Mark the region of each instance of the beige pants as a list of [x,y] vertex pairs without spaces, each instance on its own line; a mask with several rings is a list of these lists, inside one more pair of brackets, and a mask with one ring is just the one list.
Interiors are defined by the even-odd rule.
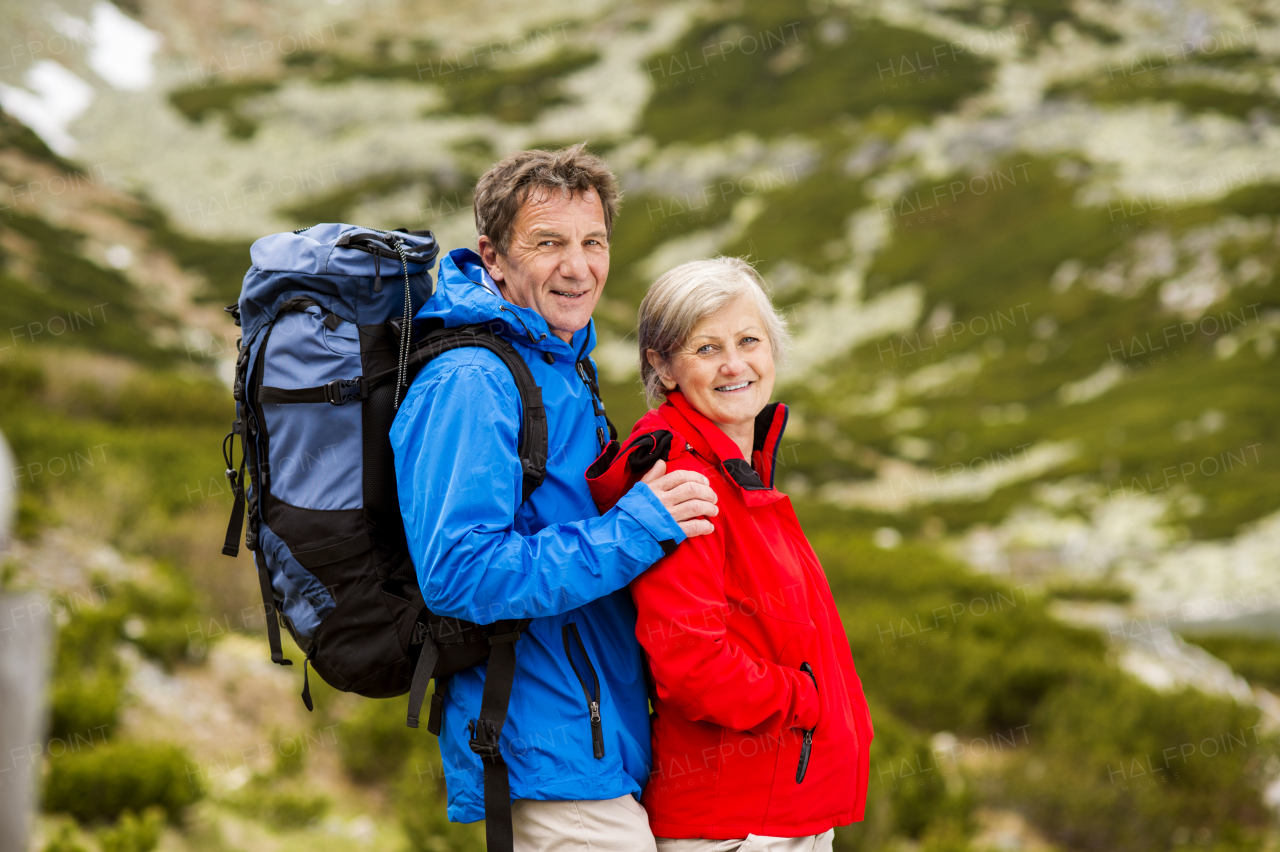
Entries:
[[834,830],[830,829],[821,834],[795,838],[765,836],[750,834],[745,838],[724,840],[656,838],[657,852],[831,852],[833,843]]
[[514,852],[657,852],[645,809],[630,794],[609,800],[552,801],[516,800],[512,803]]

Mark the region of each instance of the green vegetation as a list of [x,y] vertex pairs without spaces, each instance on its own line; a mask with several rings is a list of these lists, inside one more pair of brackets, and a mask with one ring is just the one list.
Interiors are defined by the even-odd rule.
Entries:
[[442,759],[438,747],[438,740],[423,731],[418,731],[414,744],[392,789],[394,807],[407,840],[409,852],[484,852],[486,847],[484,823],[466,824],[449,822],[447,817],[446,794]]
[[431,82],[440,87],[447,103],[432,114],[483,115],[509,123],[526,123],[532,121],[546,108],[570,102],[559,86],[558,79],[597,62],[600,57],[596,52],[566,49],[540,62],[523,66],[483,69],[477,72],[459,70],[433,76]]
[[[1072,444],[1076,454],[1038,479],[1073,477],[1105,498],[1157,490],[1176,496],[1166,522],[1188,537],[1223,537],[1280,507],[1280,461],[1267,449],[1277,421],[1273,331],[1262,328],[1280,305],[1275,225],[1280,217],[1280,184],[1257,185],[1158,219],[1136,204],[1081,206],[1088,165],[1012,154],[978,174],[957,173],[877,202],[892,234],[865,277],[866,299],[914,282],[925,297],[919,327],[839,356],[786,394],[798,426],[783,447],[781,480],[800,472],[811,485],[871,478],[887,458],[911,458],[928,478],[1016,461],[1033,442]],[[795,501],[829,576],[876,723],[866,821],[837,831],[840,852],[969,850],[982,808],[1015,809],[1053,843],[1070,850],[1259,850],[1268,815],[1260,794],[1278,750],[1253,709],[1191,691],[1158,693],[1119,671],[1103,636],[1060,624],[1048,614],[1053,600],[1128,604],[1132,593],[1107,581],[1052,584],[1043,590],[970,572],[918,540],[888,551],[871,545],[871,531],[887,524],[923,539],[1001,520],[1023,503],[1048,501],[1032,479],[968,501],[922,505],[892,514]],[[0,425],[18,456],[21,536],[66,524],[159,563],[148,582],[99,584],[68,605],[58,633],[51,734],[71,745],[48,763],[46,806],[90,824],[57,830],[45,851],[147,852],[202,794],[181,748],[120,738],[128,658],[134,651],[175,673],[203,658],[209,612],[233,612],[254,599],[225,577],[250,571],[215,554],[229,501],[218,448],[232,415],[230,396],[209,370],[237,331],[196,352],[157,344],[180,326],[151,308],[126,275],[88,259],[90,238],[13,210],[0,224],[0,318],[14,334],[0,353]],[[751,0],[709,9],[675,45],[644,59],[654,92],[636,131],[662,145],[715,143],[742,132],[769,140],[801,136],[805,160],[762,175],[725,172],[692,192],[629,194],[613,235],[611,280],[595,319],[619,338],[632,332],[654,252],[674,241],[731,234],[709,250],[749,256],[779,281],[779,306],[824,306],[850,257],[849,215],[869,205],[882,170],[851,163],[989,87],[992,66],[978,50],[864,19],[828,4]],[[597,52],[569,48],[525,64],[466,62],[439,44],[379,39],[367,56],[295,51],[277,76],[173,91],[169,101],[192,122],[221,121],[232,137],[248,141],[257,129],[253,102],[295,79],[330,85],[363,79],[437,87],[441,116],[487,116],[508,124],[529,122],[570,98],[563,79],[600,61]],[[339,693],[315,679],[316,725],[336,723],[342,773],[400,825],[412,852],[482,852],[483,827],[449,824],[437,739],[404,726],[404,699],[373,701]],[[1159,286],[1197,261],[1185,253],[1142,288],[1108,290],[1134,263],[1138,238],[1178,238],[1231,216],[1266,217],[1265,236],[1226,239],[1209,250],[1232,289],[1207,312],[1242,324],[1181,335],[1182,316],[1162,306]],[[430,219],[444,206],[463,207],[476,178],[501,152],[484,135],[455,144],[455,170],[380,172],[284,208],[299,225],[347,219],[355,207],[413,188]],[[209,804],[284,833],[305,831],[350,802],[321,785],[300,749]],[[1191,65],[1111,75],[1054,92],[1116,105],[1154,99],[1245,120],[1276,110],[1272,96],[1219,90]],[[238,296],[250,242],[193,235],[143,198],[111,212],[149,232],[152,247],[209,282],[201,298],[226,305]],[[1014,0],[941,10],[1031,51],[1061,23],[1107,43],[1118,37],[1056,0]],[[1258,636],[1190,636],[1256,685],[1280,690],[1280,642]],[[75,170],[24,127],[0,113],[0,144],[64,171]],[[609,411],[624,433],[645,408],[637,386],[604,381]],[[1067,405],[1060,389],[1112,365],[1122,371],[1117,387]],[[1194,65],[1263,77],[1270,65],[1251,51],[1196,58]],[[971,364],[927,388],[911,384],[923,367]],[[858,399],[893,385],[894,404],[873,416]],[[1155,353],[1132,342],[1161,339],[1171,325],[1181,336]],[[1091,497],[1060,509],[1071,520],[1088,515]],[[1172,485],[1160,477],[1189,463],[1195,470]],[[230,848],[192,835],[193,848]],[[622,139],[593,140],[599,153]]]
[[1268,93],[1266,85],[1259,79],[1255,91],[1231,90],[1202,80],[1193,75],[1196,70],[1219,68],[1239,71],[1249,70],[1257,55],[1250,49],[1225,52],[1211,56],[1197,56],[1192,61],[1169,63],[1168,57],[1159,54],[1121,63],[1103,79],[1058,86],[1051,91],[1050,95],[1082,97],[1101,104],[1123,104],[1147,101],[1168,101],[1180,104],[1190,113],[1216,112],[1239,119],[1247,119],[1256,109],[1272,113],[1280,106],[1280,99]]
[[834,118],[866,116],[876,111],[900,111],[912,118],[952,109],[959,100],[986,87],[989,62],[923,34],[857,18],[834,10],[820,16],[779,0],[748,0],[733,18],[707,20],[691,29],[674,47],[649,57],[647,64],[654,91],[642,118],[642,129],[660,142],[710,142],[743,130],[767,137],[802,132],[828,134]]
[[146,526],[186,511],[205,509],[213,498],[226,495],[219,446],[232,417],[230,394],[220,382],[189,373],[139,371],[122,364],[105,379],[83,361],[58,362],[59,369],[47,368],[35,354],[0,374],[0,386],[23,403],[0,408],[0,426],[24,469],[14,475],[26,501],[39,506],[42,513],[52,511],[59,498],[108,494],[116,499],[93,519],[117,544],[155,531]]
[[1250,848],[1269,818],[1260,797],[1265,762],[1276,754],[1276,740],[1260,733],[1258,710],[1191,690],[1164,696],[1116,672],[1096,671],[1074,682],[1071,690],[1053,693],[1031,719],[1035,749],[1015,754],[1005,772],[1003,794],[1010,803],[1027,813],[1051,838],[1074,849],[1158,850],[1178,845],[1180,837],[1192,836],[1205,845],[1216,841],[1228,848]]
[[250,254],[251,240],[211,239],[198,236],[174,227],[163,212],[144,199],[134,209],[122,211],[127,218],[148,230],[153,247],[168,253],[181,266],[204,277],[207,283],[207,290],[198,297],[199,301],[227,304],[237,301],[245,274],[251,265]]
[[196,774],[188,772],[193,763],[185,750],[175,745],[123,741],[109,743],[50,759],[43,801],[47,810],[71,815],[81,822],[114,821],[128,811],[139,813],[152,806],[160,807],[170,822],[178,822],[187,807],[200,799],[204,794]]
[[58,630],[52,701],[52,736],[66,740],[73,747],[87,739],[92,744],[113,736],[121,706],[125,672],[115,650],[118,642],[131,642],[141,653],[170,669],[180,662],[197,657],[197,649],[192,647],[189,626],[199,623],[195,598],[187,579],[173,570],[159,570],[145,586],[129,581],[113,585],[100,578],[88,592],[71,594],[52,600],[49,608],[65,622]]
[[[925,547],[910,545],[888,551],[875,548],[865,538],[822,531],[812,535],[841,612],[875,723],[867,820],[837,835],[842,850],[877,849],[893,835],[962,843],[974,804],[1017,808],[1053,840],[1073,849],[1128,850],[1167,849],[1188,832],[1202,840],[1242,844],[1266,827],[1267,813],[1260,799],[1266,764],[1280,744],[1260,732],[1258,710],[1191,690],[1163,696],[1112,667],[1099,635],[1061,625],[1046,614],[1043,601],[1023,586],[1013,587],[969,572]],[[952,744],[927,741],[932,730],[955,733]],[[805,515],[806,529],[821,526]]]
[[1273,637],[1225,633],[1221,634],[1191,634],[1184,637],[1230,665],[1233,670],[1254,685],[1274,691],[1280,691],[1280,639]]
[[[740,238],[723,249],[723,254],[748,257],[764,270],[785,259],[818,271],[828,271],[837,261],[846,259],[845,226],[848,215],[866,203],[857,180],[845,175],[839,163],[828,163],[798,181],[783,182],[783,187],[761,199],[762,211],[745,230]],[[785,294],[788,301],[802,300],[806,293],[799,291]]]
[[[1270,398],[1255,391],[1273,381],[1274,373],[1266,347],[1246,346],[1227,359],[1216,345],[1230,326],[1238,329],[1280,305],[1275,276],[1233,291],[1205,315],[1215,317],[1187,332],[1181,317],[1162,310],[1156,285],[1125,298],[1079,282],[1066,288],[1050,285],[1057,270],[1069,259],[1090,270],[1128,262],[1129,220],[1115,210],[1080,208],[1074,202],[1075,187],[1049,163],[1029,159],[997,166],[980,176],[960,176],[908,191],[883,209],[896,226],[892,243],[878,255],[867,280],[869,296],[911,280],[925,287],[924,320],[915,332],[868,344],[836,364],[822,384],[794,390],[791,400],[808,412],[830,416],[842,434],[880,454],[895,455],[899,432],[881,417],[849,417],[835,401],[870,392],[882,379],[903,379],[923,367],[969,358],[977,371],[898,403],[925,407],[925,421],[905,431],[929,448],[921,463],[930,476],[1009,463],[1021,458],[1018,449],[1042,441],[1076,442],[1077,458],[1055,469],[1054,476],[1077,474],[1097,477],[1112,495],[1148,493],[1175,485],[1160,478],[1171,464],[1188,473],[1179,483],[1204,499],[1181,519],[1197,537],[1222,537],[1280,505],[1270,483],[1280,461],[1246,448],[1268,433],[1276,413]],[[1000,518],[1027,492],[1015,486],[973,503],[939,503],[909,510],[893,521],[912,529],[937,516],[951,529]],[[1275,205],[1275,189],[1255,187],[1201,208],[1184,208],[1172,222],[1171,238],[1226,211],[1259,214]],[[834,457],[824,440],[801,440],[793,466],[816,481],[867,475],[856,458]],[[1123,389],[1064,407],[1058,389],[1109,365],[1122,369]],[[1241,252],[1270,265],[1278,255],[1265,241],[1257,245],[1224,247],[1226,266],[1237,264]],[[1173,338],[1151,357],[1142,341],[1160,339],[1171,326]],[[937,311],[946,317],[936,329],[928,324]]]
[[148,307],[128,278],[117,270],[104,267],[86,257],[86,236],[29,215],[13,211],[0,219],[0,234],[6,238],[6,246],[20,246],[22,250],[0,249],[0,327],[5,330],[4,348],[0,350],[0,359],[10,363],[35,344],[89,348],[127,356],[154,366],[172,360],[173,355],[153,342],[152,329],[173,327],[173,321]]
[[1065,582],[1052,584],[1046,590],[1046,598],[1053,599],[1108,602],[1120,604],[1129,603],[1133,597],[1132,591],[1123,586],[1102,581],[1097,582]]
[[226,124],[227,132],[234,138],[245,140],[253,137],[257,129],[257,123],[242,113],[240,108],[247,99],[274,91],[279,85],[276,81],[257,79],[248,79],[234,82],[217,82],[207,85],[195,86],[172,91],[169,96],[170,103],[192,122],[203,122],[210,114],[221,114]]
[[75,164],[52,152],[41,138],[25,125],[0,109],[0,149],[15,149],[38,161],[43,161],[65,172],[73,172],[77,170]]
[[251,782],[226,798],[227,802],[239,812],[262,821],[279,831],[301,828],[315,823],[327,814],[331,808],[331,801],[324,795],[307,793],[295,785],[288,789],[279,789],[274,780],[256,776]]
[[140,818],[126,811],[115,826],[99,831],[97,836],[103,852],[150,852],[158,845],[165,818],[164,812],[158,806],[147,809]]
[[358,783],[369,783],[385,781],[398,775],[413,751],[413,747],[422,737],[422,732],[406,727],[406,704],[403,698],[382,700],[365,700],[343,721],[340,747],[343,769]]

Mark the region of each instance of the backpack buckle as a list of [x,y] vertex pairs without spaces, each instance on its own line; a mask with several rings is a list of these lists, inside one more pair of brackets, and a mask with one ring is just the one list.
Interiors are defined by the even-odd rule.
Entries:
[[334,405],[342,405],[354,399],[360,399],[366,396],[363,376],[346,380],[336,379],[325,385],[325,393],[326,401]]
[[474,719],[468,722],[468,729],[472,735],[469,741],[469,745],[474,754],[484,759],[492,761],[501,757],[496,729],[492,721],[483,719]]

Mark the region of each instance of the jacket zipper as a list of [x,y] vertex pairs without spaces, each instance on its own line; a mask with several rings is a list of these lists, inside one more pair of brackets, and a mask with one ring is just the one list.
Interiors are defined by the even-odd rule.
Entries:
[[[597,673],[587,653],[575,623],[571,622],[562,626],[562,634],[567,658],[583,690],[587,703],[590,716],[594,754],[595,759],[602,759],[604,755],[604,743],[602,721],[600,710],[600,688]],[[586,680],[575,662],[572,647],[573,643],[577,646],[593,684],[593,690],[588,688]]]
[[[801,783],[805,776],[811,755],[814,727],[803,731],[803,738],[796,776],[796,784]],[[817,685],[815,676],[812,668],[808,662],[803,662],[800,668],[804,672],[812,679],[816,690]]]

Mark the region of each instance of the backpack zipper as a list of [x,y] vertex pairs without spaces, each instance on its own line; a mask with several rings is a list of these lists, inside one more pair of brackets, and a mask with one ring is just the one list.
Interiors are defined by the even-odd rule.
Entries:
[[[590,716],[594,754],[595,759],[602,759],[604,755],[604,744],[602,722],[600,711],[600,689],[598,675],[587,653],[575,623],[571,622],[562,626],[562,634],[567,658],[583,690],[587,703]],[[594,692],[588,688],[587,683],[574,660],[572,644],[576,644],[593,682]]]

